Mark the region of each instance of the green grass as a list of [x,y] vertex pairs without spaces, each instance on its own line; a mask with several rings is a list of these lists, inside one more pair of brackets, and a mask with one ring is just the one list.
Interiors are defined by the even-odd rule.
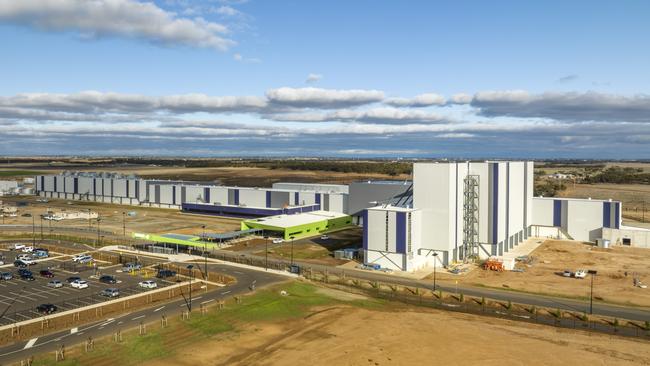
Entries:
[[170,355],[172,351],[164,347],[163,342],[163,335],[159,332],[152,332],[143,336],[133,337],[129,342],[125,342],[119,349],[119,357],[125,362],[121,364],[129,363],[134,364],[153,359],[163,357]]
[[5,171],[0,171],[0,177],[22,176],[35,175],[40,175],[45,173],[37,171],[21,170],[7,170]]

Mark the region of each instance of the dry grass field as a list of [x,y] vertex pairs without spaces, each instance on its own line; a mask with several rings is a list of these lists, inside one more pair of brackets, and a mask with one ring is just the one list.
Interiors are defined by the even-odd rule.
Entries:
[[535,260],[531,267],[521,266],[526,272],[497,272],[477,269],[460,278],[458,282],[493,287],[505,287],[516,290],[534,293],[549,294],[587,299],[589,295],[590,278],[583,279],[569,278],[560,275],[564,270],[591,269],[599,271],[594,281],[594,299],[603,301],[640,306],[650,306],[650,289],[644,289],[632,286],[635,275],[646,284],[650,284],[650,251],[642,248],[618,247],[603,249],[573,241],[564,241],[548,240],[531,253]]

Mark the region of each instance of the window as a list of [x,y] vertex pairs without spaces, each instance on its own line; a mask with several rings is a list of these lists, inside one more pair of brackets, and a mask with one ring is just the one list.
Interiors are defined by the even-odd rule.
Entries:
[[630,246],[631,244],[631,239],[629,238],[623,238],[622,241],[623,245]]

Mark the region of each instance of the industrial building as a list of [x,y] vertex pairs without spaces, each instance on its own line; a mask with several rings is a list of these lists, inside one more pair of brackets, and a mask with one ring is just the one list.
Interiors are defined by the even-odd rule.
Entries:
[[136,177],[105,173],[65,173],[60,175],[35,177],[35,186],[39,196],[177,209],[193,213],[241,217],[242,236],[260,230],[286,239],[311,236],[352,224],[363,227],[363,256],[366,263],[401,271],[412,271],[431,266],[506,254],[530,236],[562,237],[591,242],[604,238],[616,243],[647,246],[647,233],[637,233],[621,226],[621,202],[584,199],[533,197],[534,167],[532,162],[517,161],[414,163],[412,181],[361,181],[345,185],[310,183],[275,183],[273,188],[232,187],[177,181],[147,180]]

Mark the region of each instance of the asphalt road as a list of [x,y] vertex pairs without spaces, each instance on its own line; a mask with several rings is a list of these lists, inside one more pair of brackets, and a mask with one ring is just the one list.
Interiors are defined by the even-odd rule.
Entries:
[[[589,302],[558,297],[489,288],[470,286],[456,285],[447,281],[437,281],[436,287],[444,292],[451,293],[458,292],[468,296],[483,297],[505,302],[510,301],[517,303],[570,311],[589,313]],[[298,261],[293,262],[304,268],[312,268],[319,271],[327,270],[330,274],[339,275],[345,274],[350,277],[367,280],[409,286],[416,286],[433,289],[433,280],[419,280],[400,277],[393,275],[370,271],[350,270]],[[613,305],[599,302],[593,302],[593,314],[616,318],[640,321],[650,321],[650,309],[639,307]],[[235,261],[241,260],[242,254],[226,251],[219,249],[217,259],[223,254]],[[265,257],[246,254],[244,258],[252,258],[262,262]],[[278,260],[269,258],[269,264],[288,263],[288,261]]]
[[[130,313],[71,329],[20,342],[0,348],[0,364],[17,363],[35,354],[52,353],[63,344],[70,346],[84,342],[89,337],[98,338],[111,335],[119,330],[124,331],[136,328],[141,322],[145,324],[160,321],[163,314],[170,318],[179,316],[182,311],[187,310],[187,303],[183,298],[154,307],[136,311]],[[204,304],[223,299],[231,298],[235,295],[250,292],[249,286],[255,281],[257,288],[273,283],[285,281],[287,277],[276,274],[221,264],[209,264],[209,270],[225,273],[236,278],[237,283],[205,293],[194,293],[192,299],[193,309],[197,309],[200,304]]]

